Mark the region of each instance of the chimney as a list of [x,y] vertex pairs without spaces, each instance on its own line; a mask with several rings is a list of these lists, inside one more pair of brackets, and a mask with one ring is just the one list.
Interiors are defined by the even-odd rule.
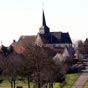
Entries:
[[13,40],[13,43],[17,42],[15,41],[17,40]]

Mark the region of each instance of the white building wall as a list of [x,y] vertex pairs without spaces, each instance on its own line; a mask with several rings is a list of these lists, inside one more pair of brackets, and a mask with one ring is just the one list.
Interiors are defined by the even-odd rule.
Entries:
[[67,49],[68,48],[65,48],[63,53],[63,57],[69,57],[69,53]]

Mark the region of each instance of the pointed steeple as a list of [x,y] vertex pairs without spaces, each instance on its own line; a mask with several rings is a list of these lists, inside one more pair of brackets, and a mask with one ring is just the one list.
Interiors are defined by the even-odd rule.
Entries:
[[42,18],[43,23],[42,21],[42,26],[46,26],[46,21],[44,11],[43,9],[43,20]]
[[45,17],[44,10],[43,10],[42,23],[42,25],[39,30],[40,34],[50,33],[48,32],[50,32],[48,26],[46,25],[46,21]]

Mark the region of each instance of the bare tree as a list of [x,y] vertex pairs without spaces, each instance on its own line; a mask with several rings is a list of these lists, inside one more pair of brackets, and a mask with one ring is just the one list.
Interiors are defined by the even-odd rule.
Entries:
[[5,79],[8,79],[11,84],[11,88],[15,88],[15,84],[18,74],[18,72],[20,68],[20,64],[22,60],[22,59],[21,55],[18,55],[14,50],[12,46],[8,47],[8,48],[3,46],[0,53],[2,57],[1,61],[2,63],[1,67],[3,70],[2,74]]
[[17,78],[18,75],[26,77],[28,80],[28,88],[30,88],[30,82],[31,78],[32,80],[36,86],[34,87],[39,88],[40,88],[45,84],[49,83],[51,88],[53,88],[53,82],[57,82],[55,81],[62,82],[64,79],[64,70],[62,68],[62,64],[57,64],[53,61],[52,57],[54,56],[56,52],[53,52],[51,49],[43,47],[35,46],[33,46],[29,45],[31,46],[26,46],[25,51],[20,55],[16,53],[13,49],[13,47],[8,47],[10,48],[4,47],[3,47],[1,52],[0,52],[2,56],[2,61],[0,63],[2,62],[2,66],[1,66],[3,70],[3,72],[2,72],[5,77],[6,78],[10,81],[11,85],[11,88],[15,88],[15,82]]
[[[63,69],[61,69],[62,65],[60,64],[56,65],[52,58],[52,56],[53,56],[55,52],[51,52],[53,51],[48,48],[41,47],[37,46],[30,46],[32,47],[27,47],[25,53],[24,52],[24,57],[26,57],[26,63],[25,67],[27,68],[28,67],[27,71],[28,71],[32,74],[29,74],[29,77],[32,76],[32,78],[36,85],[36,88],[41,88],[44,84],[49,83],[51,83],[49,84],[53,87],[52,85],[54,81],[55,83],[57,77],[60,82],[61,80],[61,79],[64,75],[61,70]],[[28,63],[30,64],[27,64]]]

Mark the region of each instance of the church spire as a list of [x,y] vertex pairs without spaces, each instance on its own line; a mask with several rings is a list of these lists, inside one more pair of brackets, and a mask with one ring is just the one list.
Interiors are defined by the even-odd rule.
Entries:
[[46,25],[46,21],[45,17],[44,10],[43,10],[42,23],[42,25],[39,30],[40,34],[45,34],[50,32],[48,26]]
[[43,23],[42,21],[42,26],[46,26],[46,21],[44,11],[43,9],[43,20],[42,18]]

